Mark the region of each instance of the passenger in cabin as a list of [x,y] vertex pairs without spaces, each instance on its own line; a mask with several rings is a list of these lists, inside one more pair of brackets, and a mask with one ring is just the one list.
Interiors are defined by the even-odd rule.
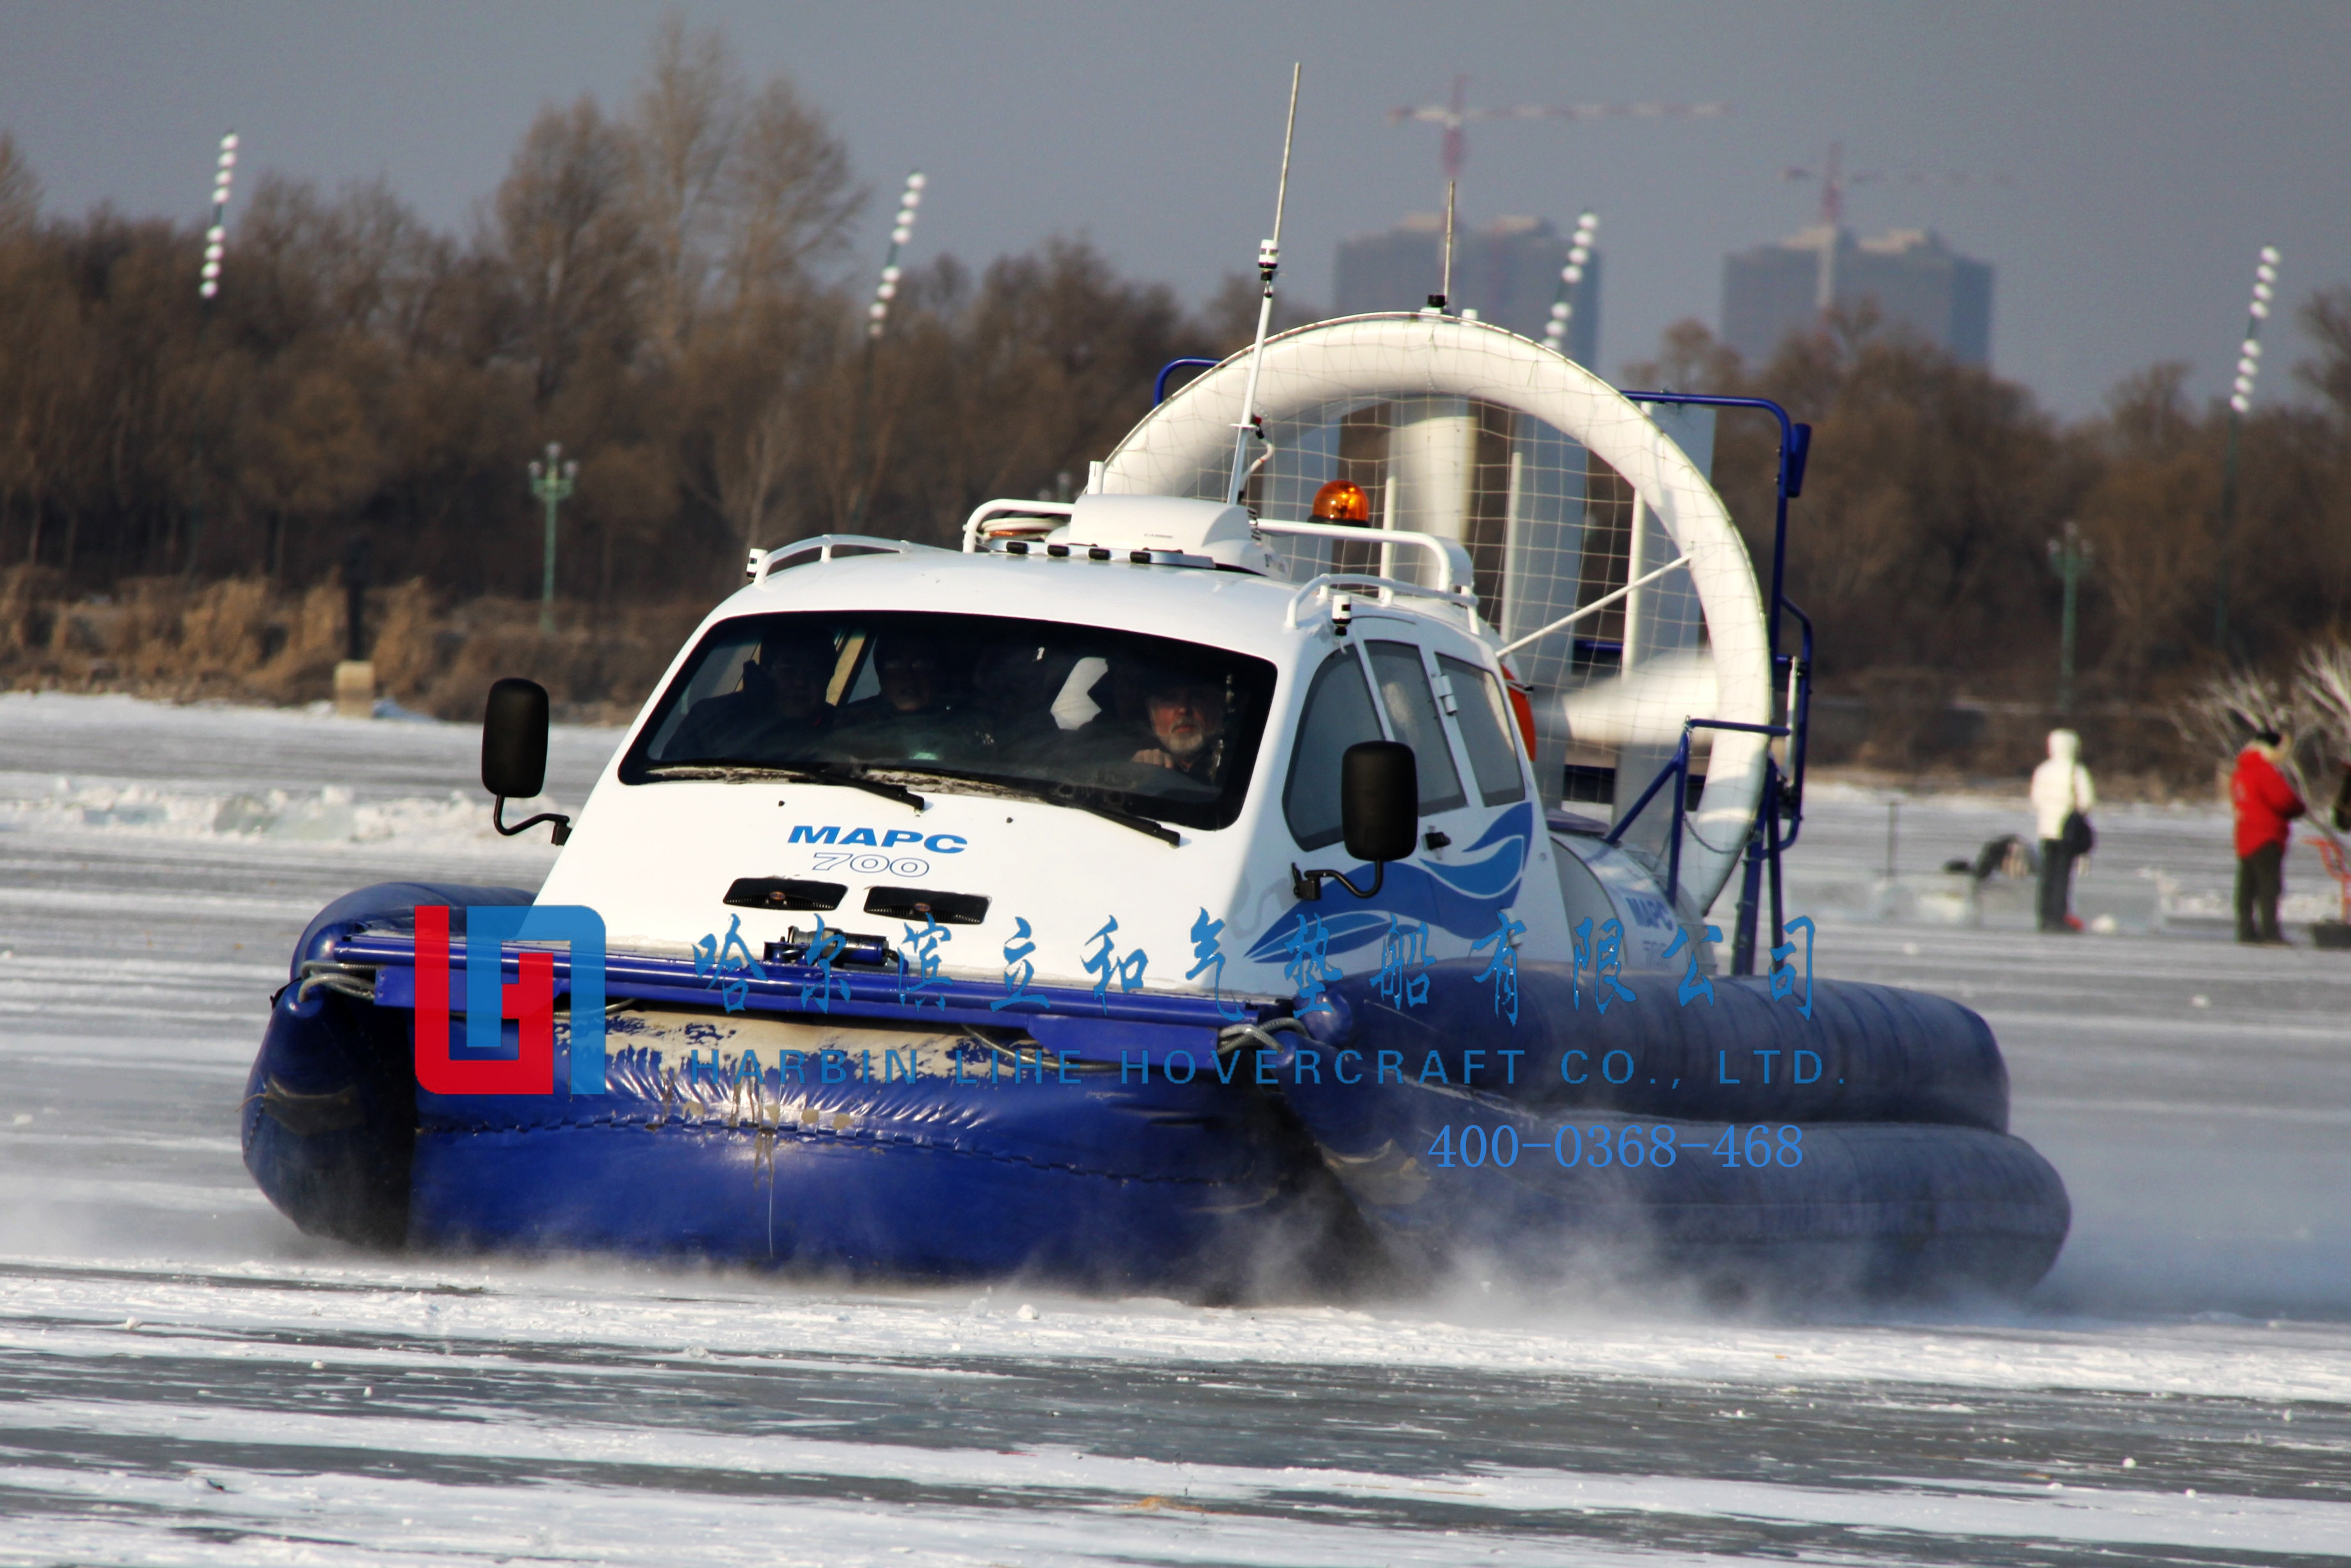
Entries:
[[963,702],[955,667],[941,646],[921,640],[892,638],[877,651],[874,666],[879,693],[852,704],[841,712],[843,747],[870,761],[968,763],[986,744],[980,727]]
[[831,633],[822,629],[780,622],[765,632],[756,658],[745,664],[737,690],[696,702],[663,752],[665,759],[753,762],[785,760],[807,756],[831,727],[835,714],[825,698],[837,659]]
[[1154,743],[1132,754],[1134,763],[1173,770],[1204,785],[1215,787],[1222,769],[1228,697],[1223,681],[1204,674],[1180,671],[1157,671],[1143,681],[1142,710]]

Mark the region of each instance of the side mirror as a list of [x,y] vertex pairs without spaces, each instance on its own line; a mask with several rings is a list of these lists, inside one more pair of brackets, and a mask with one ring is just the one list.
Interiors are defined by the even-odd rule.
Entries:
[[1393,740],[1353,744],[1342,757],[1341,797],[1343,841],[1349,854],[1376,863],[1410,858],[1419,831],[1416,760],[1411,747]]
[[1292,864],[1293,895],[1301,901],[1319,901],[1322,881],[1332,880],[1360,899],[1374,896],[1383,888],[1386,862],[1410,858],[1415,850],[1419,826],[1416,760],[1410,746],[1390,741],[1370,741],[1350,746],[1342,758],[1341,808],[1343,844],[1350,855],[1373,862],[1374,873],[1369,886],[1358,888],[1343,872],[1327,869],[1302,870]]
[[549,741],[549,705],[547,690],[533,681],[507,677],[493,684],[486,703],[482,738],[481,772],[483,786],[496,799],[493,824],[502,835],[514,836],[541,822],[553,823],[552,842],[563,845],[569,836],[569,818],[547,812],[509,827],[503,821],[503,806],[508,798],[527,799],[539,794],[544,787]]
[[507,677],[493,684],[487,700],[482,737],[481,776],[485,789],[496,797],[529,799],[543,789],[549,741],[549,702],[547,691],[534,681]]

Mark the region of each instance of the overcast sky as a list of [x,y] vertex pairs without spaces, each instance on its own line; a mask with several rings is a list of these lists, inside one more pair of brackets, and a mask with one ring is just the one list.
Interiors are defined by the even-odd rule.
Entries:
[[[1723,0],[1592,4],[1112,3],[700,0],[675,8],[726,31],[750,74],[785,73],[831,116],[874,193],[860,238],[877,267],[888,199],[911,166],[932,176],[914,252],[980,260],[1062,233],[1086,234],[1128,275],[1165,281],[1194,301],[1249,261],[1270,221],[1288,65],[1305,62],[1285,283],[1302,301],[1328,302],[1336,241],[1439,204],[1437,131],[1385,121],[1388,109],[1441,99],[1459,71],[1476,104],[1725,99],[1728,120],[1474,126],[1461,196],[1464,222],[1597,209],[1606,261],[1601,366],[1611,376],[1684,315],[1719,326],[1722,256],[1812,222],[1818,193],[1782,176],[1842,139],[1850,169],[1978,175],[1972,184],[1881,183],[1853,190],[1847,217],[1863,234],[1924,225],[1995,267],[1994,366],[2068,414],[2091,411],[2118,377],[2160,359],[2189,361],[2199,396],[2225,388],[2259,246],[2280,246],[2288,302],[2351,276],[2351,4],[2160,0]],[[203,215],[215,139],[234,125],[254,165],[331,183],[381,174],[431,222],[455,227],[495,185],[532,113],[585,91],[617,105],[634,89],[662,6],[632,4],[136,4],[0,0],[0,113],[41,174],[50,209]],[[2287,371],[2308,346],[2280,319],[2258,396],[2300,397]]]

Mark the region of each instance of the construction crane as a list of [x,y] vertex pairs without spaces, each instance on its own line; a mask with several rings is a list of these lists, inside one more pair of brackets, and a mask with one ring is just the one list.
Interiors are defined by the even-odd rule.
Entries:
[[1619,118],[1649,119],[1713,119],[1728,115],[1729,105],[1719,102],[1690,104],[1658,103],[1548,105],[1524,104],[1495,109],[1468,106],[1465,102],[1468,77],[1456,75],[1448,104],[1400,108],[1387,111],[1389,124],[1414,122],[1437,125],[1443,130],[1440,156],[1446,180],[1458,182],[1467,157],[1466,124],[1475,121],[1559,120],[1575,121]]
[[1842,142],[1832,141],[1825,162],[1819,168],[1788,167],[1782,178],[1790,183],[1818,181],[1821,186],[1820,225],[1833,229],[1844,227],[1845,194],[1850,186],[1881,183],[1957,186],[1984,185],[2011,187],[2014,180],[2006,174],[1984,175],[1958,171],[1893,173],[1876,170],[1847,172],[1843,169]]

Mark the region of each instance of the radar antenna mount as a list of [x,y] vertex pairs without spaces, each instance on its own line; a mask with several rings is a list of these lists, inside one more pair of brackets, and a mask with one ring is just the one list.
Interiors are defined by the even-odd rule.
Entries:
[[1242,504],[1251,468],[1249,447],[1252,439],[1263,440],[1256,407],[1265,342],[1269,333],[1280,257],[1280,244],[1285,206],[1301,68],[1294,62],[1272,235],[1260,245],[1258,261],[1261,282],[1261,299],[1240,419],[1237,428],[1228,496],[1233,504]]

